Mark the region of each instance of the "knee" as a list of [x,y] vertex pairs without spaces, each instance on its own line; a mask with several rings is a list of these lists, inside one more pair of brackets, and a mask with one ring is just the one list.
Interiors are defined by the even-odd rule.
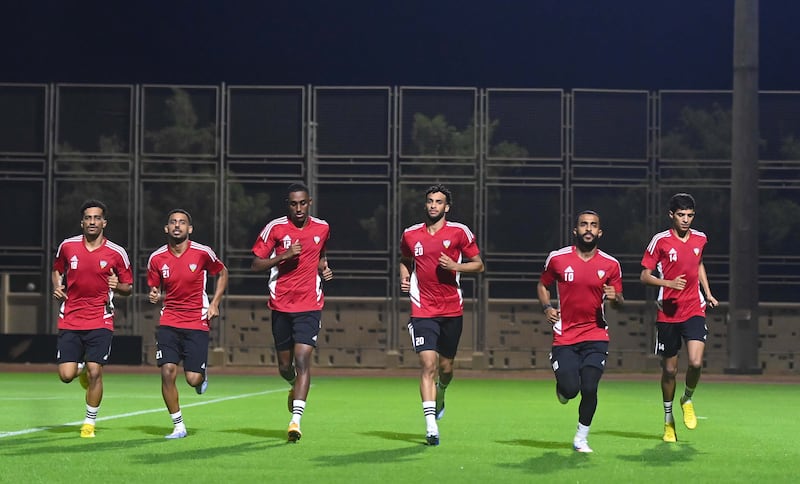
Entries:
[[675,379],[678,371],[677,369],[677,365],[664,363],[662,366],[662,377],[666,379]]
[[59,377],[62,382],[65,383],[70,383],[74,378],[75,377],[68,376],[62,373],[59,373]]

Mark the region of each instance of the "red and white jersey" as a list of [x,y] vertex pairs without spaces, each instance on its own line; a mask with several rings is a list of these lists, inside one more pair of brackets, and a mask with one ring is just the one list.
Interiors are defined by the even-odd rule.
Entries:
[[88,330],[104,328],[114,331],[113,323],[114,307],[113,302],[114,292],[108,288],[108,278],[113,272],[117,274],[120,283],[132,284],[133,278],[128,255],[123,248],[107,239],[97,248],[92,251],[88,250],[84,242],[84,236],[80,235],[63,240],[58,248],[53,265],[53,270],[65,275],[66,297],[59,308],[58,329],[75,330]]
[[657,302],[659,308],[657,321],[675,323],[684,322],[695,316],[705,317],[706,301],[700,289],[699,278],[699,269],[707,239],[704,233],[690,228],[688,239],[684,243],[671,229],[656,234],[650,242],[643,256],[641,264],[644,268],[650,269],[656,277],[660,277],[666,280],[672,280],[682,275],[686,280],[686,285],[682,291],[664,287],[659,287]]
[[322,280],[318,268],[321,255],[325,250],[329,235],[329,224],[324,220],[309,216],[304,227],[298,228],[285,216],[273,220],[266,225],[255,242],[252,249],[253,254],[259,258],[268,259],[286,252],[295,241],[299,241],[302,248],[300,255],[282,262],[270,269],[268,282],[269,294],[268,307],[274,310],[291,313],[321,310],[325,304],[322,288]]
[[461,263],[465,258],[469,259],[480,253],[474,235],[466,225],[446,220],[444,225],[434,234],[429,233],[426,224],[422,223],[413,225],[404,230],[401,241],[401,253],[404,258],[414,258],[414,267],[410,279],[411,317],[449,317],[463,315],[463,299],[460,284],[460,273],[441,268],[438,261],[441,254],[445,254],[457,263]]
[[207,294],[207,276],[219,274],[225,267],[211,248],[193,241],[189,240],[187,249],[179,256],[175,254],[165,245],[155,250],[149,257],[147,277],[148,286],[161,288],[165,293],[160,320],[160,325],[196,330],[209,331],[208,317],[209,298]]
[[540,281],[544,285],[548,287],[556,281],[561,321],[553,326],[553,346],[570,345],[586,341],[608,341],[609,337],[604,312],[604,285],[613,286],[618,295],[622,293],[622,274],[619,262],[613,257],[599,249],[589,260],[583,260],[577,253],[576,246],[568,246],[550,253],[546,260]]

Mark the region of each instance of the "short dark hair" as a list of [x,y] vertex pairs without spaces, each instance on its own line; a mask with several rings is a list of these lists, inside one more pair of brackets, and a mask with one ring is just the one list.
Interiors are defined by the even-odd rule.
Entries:
[[290,194],[296,192],[305,192],[306,194],[310,194],[308,187],[304,183],[296,182],[298,183],[293,183],[288,186],[286,191],[287,195],[287,201]]
[[91,208],[101,208],[103,219],[107,218],[107,208],[105,204],[101,201],[94,199],[89,199],[84,202],[81,207],[80,212],[81,218],[83,217],[86,209]]
[[590,210],[584,210],[580,212],[579,212],[576,217],[576,227],[581,216],[587,214],[597,216],[599,222],[601,218],[600,215],[596,211]]
[[676,193],[670,198],[669,205],[669,211],[674,213],[679,210],[684,210],[688,209],[695,210],[695,200],[691,194],[685,193]]
[[445,185],[441,184],[434,184],[427,189],[425,193],[426,197],[431,194],[439,192],[444,194],[446,198],[446,204],[452,206],[452,195],[449,189]]
[[189,225],[192,225],[192,217],[190,213],[186,210],[181,208],[176,208],[169,211],[167,217],[167,222],[168,224],[172,214],[179,213],[186,215],[187,219],[188,219]]

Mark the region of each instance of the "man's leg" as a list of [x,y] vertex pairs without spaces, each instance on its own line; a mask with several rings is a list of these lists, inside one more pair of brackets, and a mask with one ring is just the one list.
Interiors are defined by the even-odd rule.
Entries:
[[696,415],[693,407],[692,398],[693,393],[700,379],[705,345],[704,341],[694,340],[689,340],[686,344],[689,361],[685,378],[685,391],[680,400],[681,407],[683,414],[683,418],[685,425],[688,429],[694,429],[697,425]]
[[95,436],[94,430],[97,416],[103,395],[103,388],[102,375],[103,367],[99,363],[93,362],[86,362],[86,369],[88,381],[88,386],[85,399],[86,403],[86,415],[81,430],[81,437],[87,438],[91,438]]
[[669,357],[662,357],[661,366],[662,366],[661,383],[662,397],[665,415],[665,428],[663,440],[667,442],[673,442],[677,441],[672,410],[676,384],[676,379],[678,359],[677,355]]
[[438,381],[436,384],[436,419],[438,420],[443,417],[445,409],[445,393],[448,386],[452,380],[454,375],[453,368],[454,359],[439,355],[439,360]]
[[177,375],[177,365],[174,363],[166,363],[161,366],[161,384],[162,396],[173,423],[174,428],[172,433],[164,437],[169,439],[182,438],[187,435],[185,425],[182,418],[182,414],[179,403],[179,396],[176,383]]
[[420,393],[426,424],[426,440],[429,445],[438,445],[439,441],[439,435],[438,426],[436,422],[436,387],[437,361],[438,355],[436,351],[430,350],[424,350],[419,352],[420,363],[421,367],[420,380]]

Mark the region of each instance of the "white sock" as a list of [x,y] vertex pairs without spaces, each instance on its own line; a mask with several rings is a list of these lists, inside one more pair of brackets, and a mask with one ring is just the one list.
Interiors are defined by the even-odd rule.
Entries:
[[97,414],[99,410],[99,406],[97,407],[93,407],[87,404],[86,407],[86,416],[83,424],[88,424],[95,425]]
[[578,423],[576,433],[574,439],[576,441],[588,441],[588,434],[591,427]]
[[295,399],[293,402],[293,409],[291,422],[294,423],[300,424],[301,418],[304,412],[306,404],[305,400],[299,400]]
[[433,433],[438,435],[438,426],[436,422],[435,416],[436,412],[436,401],[423,401],[422,404],[424,414],[426,422],[427,433]]

